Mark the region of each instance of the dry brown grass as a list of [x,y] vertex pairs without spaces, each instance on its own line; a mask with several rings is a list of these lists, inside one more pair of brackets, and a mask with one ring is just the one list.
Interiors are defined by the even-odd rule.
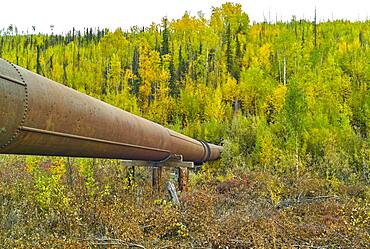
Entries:
[[[64,178],[61,183],[63,192],[68,199],[68,205],[62,206],[53,204],[59,198],[51,199],[49,209],[42,209],[36,197],[34,176],[25,170],[24,160],[11,161],[0,165],[0,242],[3,248],[133,248],[140,246],[147,248],[339,248],[365,248],[370,246],[369,234],[370,210],[368,198],[368,186],[359,184],[349,185],[338,183],[333,187],[333,182],[318,178],[308,173],[300,178],[279,177],[267,172],[234,171],[225,176],[210,175],[208,171],[192,177],[191,191],[180,194],[181,206],[176,208],[169,202],[165,192],[153,194],[149,184],[145,179],[145,171],[139,172],[142,176],[135,186],[129,187],[124,179],[127,170],[121,166],[107,164],[95,172],[96,187],[92,194],[86,186],[84,177],[75,172],[73,185],[69,186]],[[105,188],[110,182],[110,190]]]

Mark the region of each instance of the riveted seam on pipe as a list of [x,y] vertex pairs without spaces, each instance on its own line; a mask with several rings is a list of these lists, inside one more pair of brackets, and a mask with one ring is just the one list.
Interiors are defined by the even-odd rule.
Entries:
[[[22,118],[20,123],[18,127],[12,136],[7,142],[0,146],[0,149],[4,149],[4,148],[12,143],[20,132],[21,132],[21,128],[24,124],[27,116],[29,106],[28,105],[28,89],[27,84],[19,70],[14,64],[9,61],[4,59],[7,62],[11,65],[18,74],[20,76],[21,82],[14,82],[16,83],[24,86],[25,93],[24,102],[24,109]],[[12,80],[11,80],[12,82],[14,81]],[[23,84],[20,83],[24,82],[23,83]]]

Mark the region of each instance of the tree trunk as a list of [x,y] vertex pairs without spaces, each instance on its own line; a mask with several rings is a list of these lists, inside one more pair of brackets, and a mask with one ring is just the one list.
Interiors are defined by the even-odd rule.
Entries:
[[283,69],[283,80],[285,86],[286,84],[286,55],[284,54]]
[[295,161],[296,175],[298,179],[299,176],[299,155],[298,140],[298,134],[296,134],[296,144],[295,157],[296,163]]

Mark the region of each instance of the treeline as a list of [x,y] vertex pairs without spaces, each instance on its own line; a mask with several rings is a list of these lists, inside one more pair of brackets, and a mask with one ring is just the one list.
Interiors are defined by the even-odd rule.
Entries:
[[201,15],[192,16],[187,13],[179,20],[163,19],[161,23],[144,28],[134,27],[127,31],[119,29],[114,31],[86,29],[82,32],[73,30],[66,35],[16,34],[14,26],[2,31],[0,39],[0,56],[14,63],[121,108],[140,115],[191,136],[215,143],[224,142],[226,150],[219,167],[226,169],[230,167],[258,167],[286,174],[302,175],[307,171],[313,171],[329,179],[341,179],[346,181],[369,180],[370,148],[369,137],[370,121],[370,100],[369,93],[370,71],[370,21],[362,22],[337,21],[318,23],[314,21],[293,19],[289,22],[251,24],[248,17],[239,4],[226,3],[212,11],[210,20]]

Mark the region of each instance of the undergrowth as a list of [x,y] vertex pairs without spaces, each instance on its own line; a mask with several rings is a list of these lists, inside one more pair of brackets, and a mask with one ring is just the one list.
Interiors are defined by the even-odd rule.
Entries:
[[177,207],[170,202],[165,189],[158,193],[152,193],[148,168],[136,168],[134,178],[129,170],[117,161],[109,160],[67,159],[57,158],[53,160],[45,157],[24,157],[2,156],[0,171],[0,242],[3,248],[180,248],[319,248],[365,248],[369,246],[370,217],[369,188],[362,182],[352,183],[323,178],[314,173],[303,172],[298,178],[294,175],[283,175],[264,170],[233,168],[221,171],[217,163],[205,165],[200,172],[192,173],[190,177],[190,191],[179,194],[181,205]]

